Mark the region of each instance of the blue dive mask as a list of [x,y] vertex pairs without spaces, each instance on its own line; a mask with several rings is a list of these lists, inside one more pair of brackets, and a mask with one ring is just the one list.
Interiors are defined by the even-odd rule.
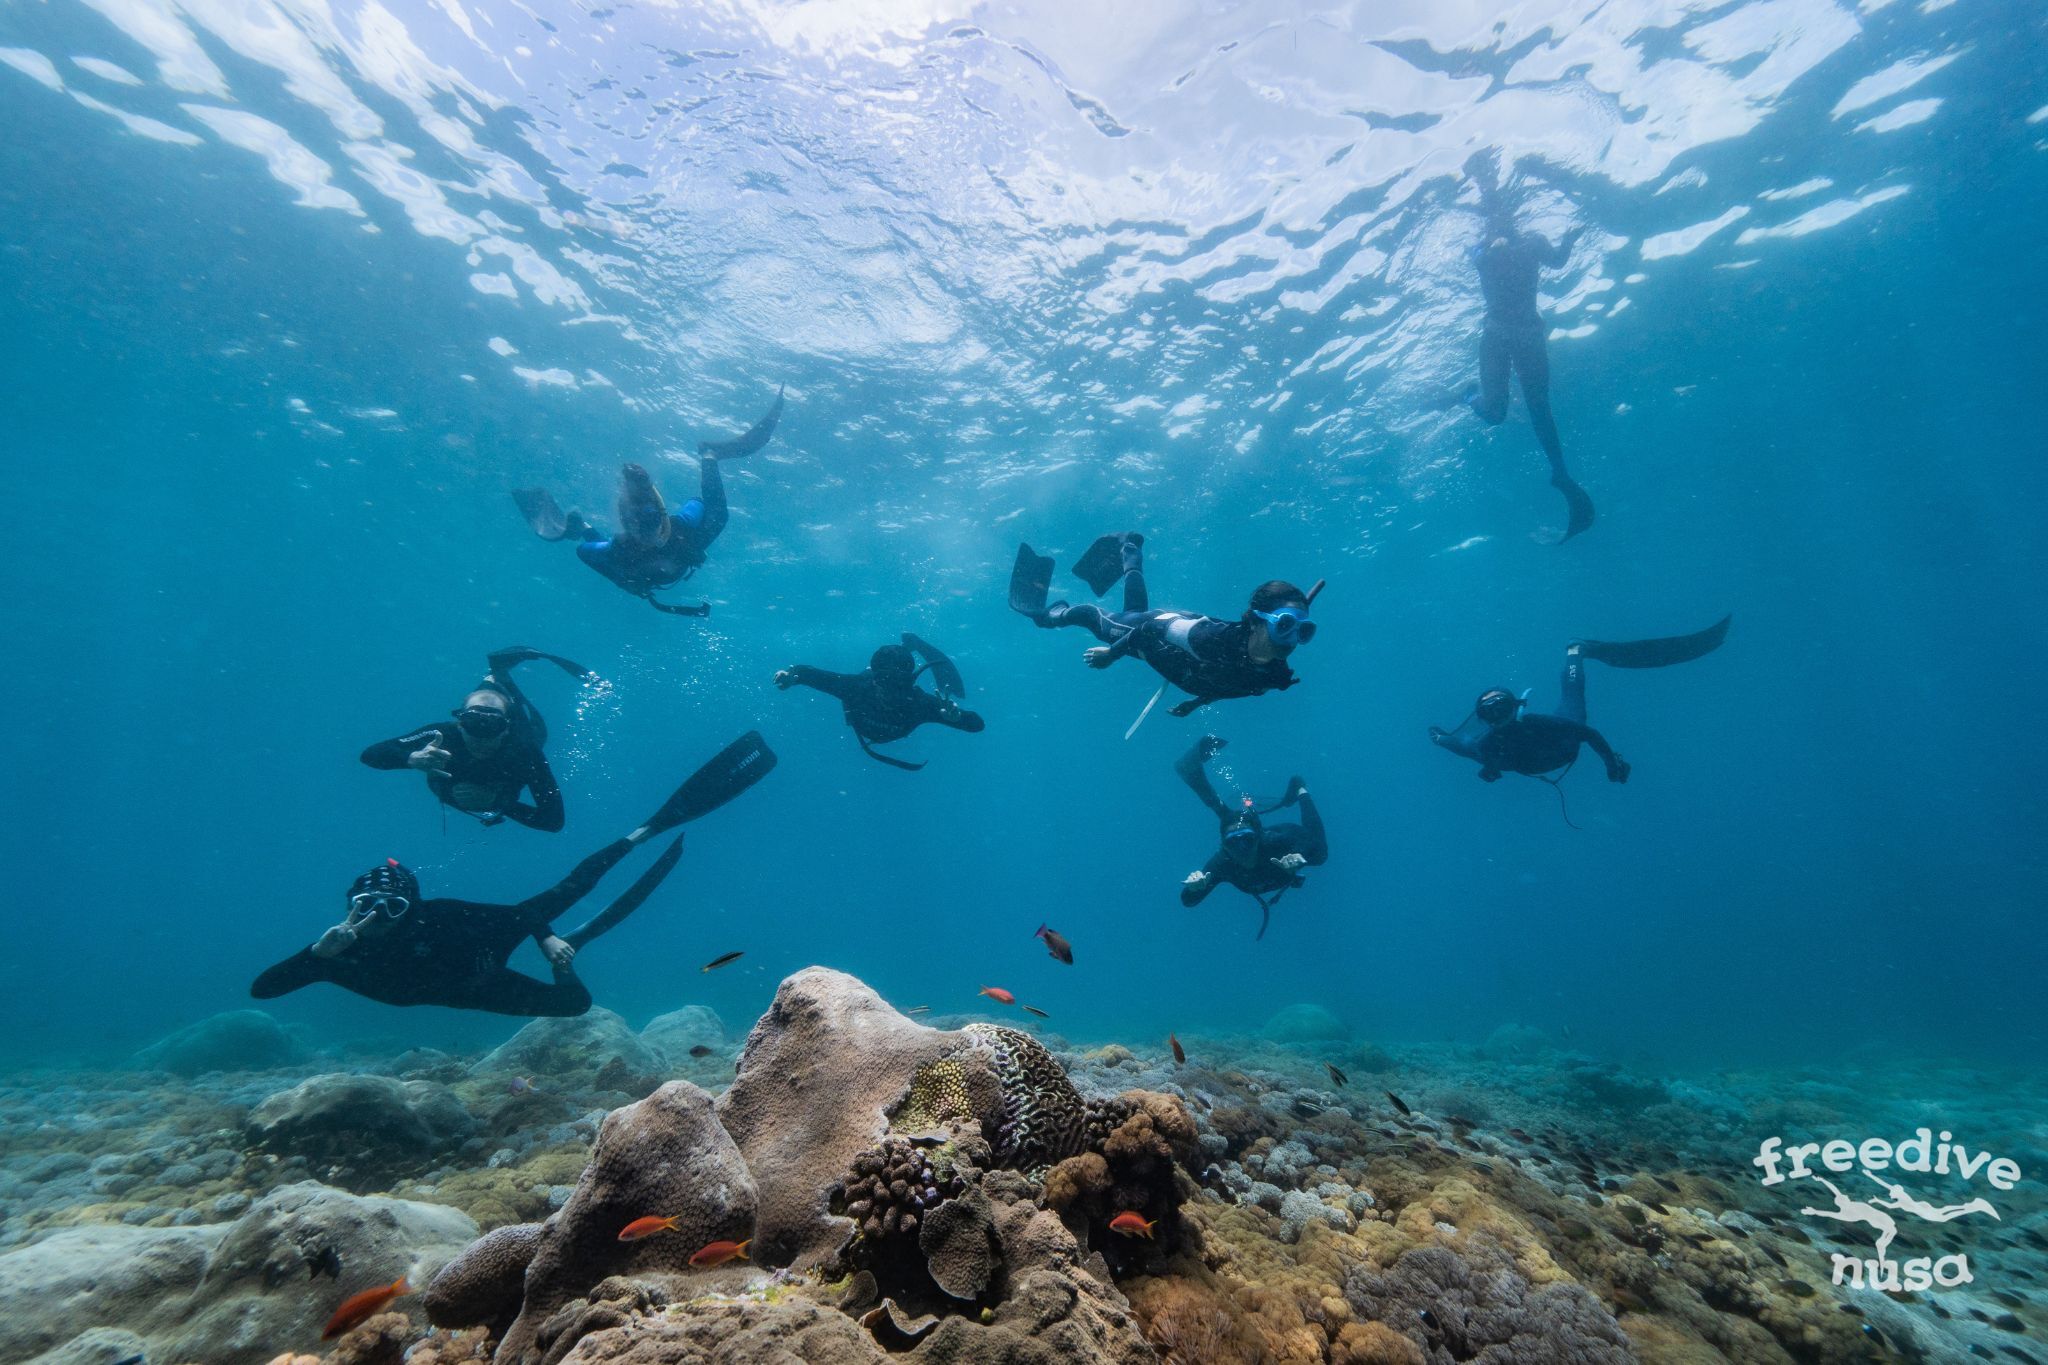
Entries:
[[1256,611],[1252,613],[1265,623],[1269,638],[1277,647],[1290,648],[1312,641],[1317,631],[1316,623],[1309,619],[1307,607],[1283,606],[1272,612]]

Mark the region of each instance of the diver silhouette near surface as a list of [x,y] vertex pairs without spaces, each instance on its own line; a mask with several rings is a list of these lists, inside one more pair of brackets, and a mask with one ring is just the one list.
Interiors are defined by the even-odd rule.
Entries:
[[1480,244],[1473,252],[1484,305],[1478,384],[1465,395],[1473,410],[1490,426],[1502,424],[1508,412],[1510,373],[1518,377],[1531,425],[1550,466],[1552,486],[1562,494],[1567,505],[1567,525],[1555,543],[1561,544],[1591,528],[1595,518],[1593,501],[1568,471],[1549,396],[1550,373],[1545,324],[1537,302],[1541,271],[1563,268],[1584,228],[1572,228],[1554,245],[1516,227],[1513,207],[1499,186],[1490,160],[1481,162],[1475,172],[1484,218]]

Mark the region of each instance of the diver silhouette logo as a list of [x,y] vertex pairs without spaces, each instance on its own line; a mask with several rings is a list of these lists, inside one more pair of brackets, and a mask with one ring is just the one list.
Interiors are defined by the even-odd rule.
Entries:
[[[2023,1178],[2019,1165],[2009,1158],[1971,1151],[1945,1130],[1936,1139],[1931,1129],[1922,1128],[1896,1146],[1881,1138],[1854,1144],[1843,1140],[1787,1146],[1777,1137],[1765,1139],[1751,1163],[1766,1172],[1761,1183],[1767,1186],[1807,1179],[1829,1191],[1831,1206],[1810,1204],[1799,1209],[1805,1215],[1875,1231],[1875,1259],[1866,1260],[1832,1251],[1833,1283],[1856,1288],[1869,1287],[1892,1293],[1923,1291],[1935,1285],[1954,1287],[1974,1279],[1966,1254],[1959,1253],[1894,1261],[1889,1253],[1900,1232],[1899,1213],[1924,1223],[1944,1224],[1979,1213],[2000,1220],[1996,1207],[1981,1194],[1955,1204],[1938,1205],[1915,1196],[1904,1184],[1877,1172],[1891,1169],[1931,1175],[1959,1175],[1967,1182],[1982,1176],[1995,1190],[2010,1191]],[[1859,1199],[1807,1165],[1815,1157],[1827,1171],[1838,1174],[1859,1173],[1882,1192]]]

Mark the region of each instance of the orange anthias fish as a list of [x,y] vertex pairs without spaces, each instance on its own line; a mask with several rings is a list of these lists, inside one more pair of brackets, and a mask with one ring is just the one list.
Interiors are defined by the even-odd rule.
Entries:
[[1170,1032],[1168,1041],[1172,1054],[1177,1065],[1185,1065],[1186,1055],[1183,1047],[1175,1035]]
[[984,987],[979,991],[980,995],[988,997],[998,1002],[1006,1005],[1015,1003],[1015,997],[1010,991],[997,987]]
[[1150,1239],[1154,1237],[1154,1229],[1158,1220],[1146,1221],[1136,1212],[1124,1211],[1109,1222],[1110,1229],[1127,1236],[1141,1236]]
[[361,1291],[344,1301],[327,1323],[322,1334],[322,1340],[332,1339],[362,1324],[396,1298],[414,1292],[403,1276],[390,1284]]
[[623,1242],[635,1242],[660,1232],[676,1230],[678,1220],[674,1217],[665,1217],[651,1215],[632,1220],[618,1235],[618,1241]]
[[748,1260],[747,1249],[751,1243],[751,1238],[742,1242],[717,1241],[707,1245],[691,1256],[689,1264],[694,1267],[706,1268],[723,1265],[735,1259]]

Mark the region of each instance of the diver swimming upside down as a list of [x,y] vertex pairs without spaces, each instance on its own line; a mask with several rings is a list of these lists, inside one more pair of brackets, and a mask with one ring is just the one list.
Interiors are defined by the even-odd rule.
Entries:
[[[1218,798],[1205,766],[1228,742],[1212,734],[1197,741],[1176,763],[1176,773],[1219,820],[1221,847],[1202,868],[1189,874],[1182,883],[1181,902],[1186,908],[1198,905],[1220,884],[1230,885],[1255,899],[1263,912],[1257,938],[1262,939],[1270,921],[1270,911],[1286,891],[1306,884],[1300,869],[1325,864],[1329,847],[1321,818],[1301,776],[1292,777],[1280,802],[1260,809],[1247,794],[1234,809]],[[1288,806],[1300,809],[1300,823],[1267,825],[1261,817]]]
[[659,601],[652,594],[691,577],[706,561],[708,550],[729,522],[720,462],[756,453],[771,439],[784,406],[781,389],[769,412],[742,436],[725,442],[700,443],[700,492],[671,515],[645,467],[635,463],[623,464],[617,509],[618,529],[608,538],[574,508],[564,514],[550,494],[539,488],[514,490],[513,498],[537,535],[548,541],[576,538],[579,559],[624,590],[666,613],[691,616],[709,615],[709,603],[678,604]]
[[1587,721],[1584,662],[1590,658],[1613,667],[1637,669],[1663,667],[1694,660],[1716,650],[1724,640],[1733,617],[1726,617],[1712,626],[1690,635],[1626,642],[1576,641],[1568,646],[1561,681],[1562,698],[1556,712],[1526,712],[1527,692],[1519,695],[1500,687],[1481,693],[1470,716],[1453,731],[1430,727],[1431,742],[1480,764],[1480,779],[1491,783],[1508,771],[1557,784],[1576,761],[1582,744],[1601,757],[1611,782],[1626,783],[1632,768]]
[[[359,757],[362,764],[378,770],[415,770],[425,773],[430,791],[443,805],[470,815],[486,826],[511,821],[547,832],[559,832],[565,825],[564,800],[544,754],[547,735],[545,722],[514,681],[512,669],[522,662],[545,659],[581,681],[597,675],[564,658],[517,645],[488,655],[488,674],[452,713],[453,724],[429,724],[404,735],[368,746]],[[522,789],[533,794],[530,805],[518,799]]]
[[[923,724],[934,723],[975,734],[986,728],[983,717],[956,704],[967,691],[954,662],[917,636],[905,632],[899,645],[883,645],[872,654],[870,668],[858,674],[844,674],[801,664],[777,672],[773,681],[783,690],[802,685],[824,692],[841,702],[845,719],[866,754],[887,766],[914,771],[926,766],[877,752],[872,745],[903,739]],[[915,685],[919,676],[928,670],[932,675],[935,691],[927,691]]]
[[1286,581],[1272,580],[1255,589],[1245,612],[1236,621],[1151,607],[1142,568],[1143,536],[1130,532],[1098,538],[1072,569],[1099,597],[1123,582],[1123,611],[1111,614],[1092,604],[1046,603],[1055,562],[1020,544],[1010,585],[1009,606],[1042,628],[1077,627],[1090,631],[1103,645],[1083,652],[1090,667],[1107,668],[1128,654],[1140,658],[1168,683],[1192,695],[1169,710],[1182,718],[1207,703],[1288,689],[1299,681],[1287,663],[1296,648],[1313,640],[1317,627],[1308,614],[1322,582],[1305,592]]
[[[513,905],[482,903],[449,898],[422,899],[416,876],[392,858],[357,877],[347,893],[347,916],[312,944],[264,971],[251,986],[252,997],[268,1000],[324,981],[382,1003],[403,1006],[428,1004],[521,1016],[570,1016],[588,1011],[592,998],[572,967],[578,949],[621,923],[653,893],[682,855],[681,833],[625,893],[582,927],[557,937],[550,923],[589,893],[607,872],[649,839],[713,811],[746,790],[773,768],[777,759],[758,733],[750,733],[727,747],[689,778],[645,824],[584,859],[557,885]],[[506,967],[511,955],[525,938],[533,938],[552,967],[553,982],[543,982]]]

